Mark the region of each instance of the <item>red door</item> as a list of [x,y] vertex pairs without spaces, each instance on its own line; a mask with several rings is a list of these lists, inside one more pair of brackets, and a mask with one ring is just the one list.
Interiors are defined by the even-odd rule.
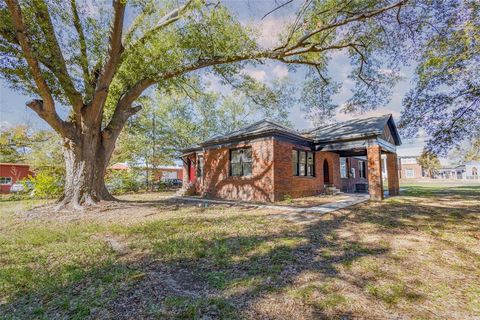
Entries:
[[196,167],[194,162],[190,159],[189,160],[189,182],[194,183],[195,183],[196,177]]

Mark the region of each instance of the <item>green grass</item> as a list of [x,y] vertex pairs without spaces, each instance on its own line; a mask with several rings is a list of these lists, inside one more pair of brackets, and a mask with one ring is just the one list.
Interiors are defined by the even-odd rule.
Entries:
[[[314,218],[310,224],[297,224],[273,212],[225,206],[198,207],[132,195],[133,202],[95,213],[67,214],[48,213],[30,217],[21,213],[32,208],[36,203],[13,201],[1,204],[0,219],[0,314],[7,318],[114,318],[118,311],[126,317],[141,317],[183,319],[210,319],[301,317],[307,318],[376,315],[379,319],[393,313],[409,318],[433,318],[437,315],[467,318],[480,312],[478,296],[480,289],[480,186],[437,186],[416,184],[405,186],[402,197],[390,198],[381,203],[366,203],[347,210]],[[123,248],[121,252],[111,246],[111,238]]]

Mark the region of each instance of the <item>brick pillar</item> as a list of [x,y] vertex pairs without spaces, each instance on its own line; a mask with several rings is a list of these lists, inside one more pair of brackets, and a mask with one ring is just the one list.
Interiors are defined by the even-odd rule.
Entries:
[[189,180],[189,174],[188,161],[189,161],[188,157],[184,157],[182,158],[183,166],[183,185],[186,186]]
[[394,153],[388,153],[387,156],[387,163],[388,183],[389,196],[394,196],[399,195],[399,177],[398,164],[397,155]]
[[370,199],[376,201],[381,201],[383,198],[383,185],[382,181],[381,158],[381,148],[377,145],[367,147],[368,171],[368,179]]

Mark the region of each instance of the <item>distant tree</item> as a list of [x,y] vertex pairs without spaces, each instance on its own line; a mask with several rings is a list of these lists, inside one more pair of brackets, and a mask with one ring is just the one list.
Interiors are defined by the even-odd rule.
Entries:
[[20,125],[21,126],[16,126],[4,128],[0,131],[0,162],[11,163],[23,163],[25,160],[26,149],[29,144],[28,129],[26,126]]
[[180,149],[196,144],[214,135],[224,134],[264,118],[267,118],[288,125],[287,114],[292,105],[292,95],[291,90],[287,88],[285,83],[274,82],[270,85],[251,82],[249,86],[249,93],[255,95],[256,99],[249,99],[243,91],[237,89],[225,94],[206,92],[204,87],[195,88],[191,86],[165,96],[161,92],[142,98],[143,112],[130,119],[118,140],[117,146],[112,157],[112,162],[129,162],[153,167],[163,164],[172,164],[180,155]]
[[480,161],[480,137],[474,137],[471,139],[466,141],[460,145],[456,146],[449,155],[452,160],[459,164],[462,164],[466,162],[473,161]]
[[429,150],[438,154],[446,154],[448,150],[480,134],[480,2],[476,0],[433,1],[430,8],[432,15],[430,22],[434,24],[435,28],[427,28],[425,33],[417,42],[415,51],[419,52],[415,80],[415,88],[408,93],[403,102],[404,108],[402,112],[400,125],[404,134],[412,136],[420,129],[425,130],[431,137],[428,146]]
[[[350,110],[363,105],[374,106],[385,100],[391,73],[382,71],[380,59],[375,59],[388,47],[397,50],[402,47],[398,42],[422,22],[416,15],[427,11],[422,1],[412,1],[410,6],[407,0],[307,1],[299,8],[294,23],[285,27],[279,47],[265,49],[258,45],[252,28],[241,23],[221,2],[204,0],[170,1],[140,1],[114,0],[110,8],[104,1],[94,1],[95,11],[89,8],[90,1],[2,0],[0,4],[0,74],[11,87],[24,93],[38,97],[26,104],[61,136],[66,170],[65,191],[59,206],[81,207],[102,200],[114,200],[105,187],[104,175],[119,136],[128,119],[141,110],[141,105],[133,105],[143,92],[154,85],[168,94],[169,88],[190,82],[195,71],[207,68],[212,72],[229,80],[237,78],[247,63],[255,64],[267,59],[279,61],[293,66],[306,65],[313,71],[308,74],[323,86],[332,85],[327,75],[330,53],[341,50],[348,51],[353,69],[351,78],[357,85],[353,97],[347,105]],[[58,114],[58,105],[68,106],[71,112],[66,120]],[[332,90],[324,90],[321,94],[330,94]],[[126,20],[127,9],[131,14]]]
[[437,156],[434,154],[428,151],[424,151],[421,155],[418,160],[418,162],[426,172],[428,177],[432,178],[434,177],[436,172],[441,168],[441,164]]

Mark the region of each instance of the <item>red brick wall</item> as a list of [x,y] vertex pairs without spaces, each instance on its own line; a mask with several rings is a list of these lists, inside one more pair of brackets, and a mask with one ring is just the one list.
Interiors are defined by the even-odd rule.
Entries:
[[400,162],[399,166],[400,178],[404,179],[408,179],[411,177],[407,177],[407,172],[406,174],[407,169],[411,169],[414,171],[414,175],[416,175],[412,178],[415,179],[422,178],[422,167],[418,164],[401,164]]
[[399,187],[398,166],[398,159],[396,154],[392,154],[391,153],[387,154],[387,160],[388,182],[388,186],[389,194],[390,196],[394,196],[399,194]]
[[[209,148],[204,151],[204,177],[198,177],[195,184],[197,193],[203,196],[246,201],[265,201],[269,202],[283,199],[287,195],[294,197],[299,197],[317,194],[324,190],[323,169],[323,162],[327,159],[329,166],[330,182],[340,189],[339,162],[338,154],[327,152],[315,152],[315,177],[306,177],[292,176],[292,165],[291,152],[293,148],[304,150],[309,150],[309,148],[274,138],[267,138],[246,143],[233,144],[226,147]],[[230,176],[229,159],[229,150],[233,148],[245,147],[252,146],[252,176],[246,177]]]
[[292,171],[292,148],[309,151],[309,148],[284,141],[274,140],[274,180],[275,184],[274,197],[275,200],[281,200],[287,195],[293,198],[318,194],[324,190],[323,164],[326,159],[329,165],[330,182],[338,188],[340,188],[339,163],[339,158],[338,154],[327,152],[315,152],[314,158],[315,166],[315,177],[297,176],[293,176]]
[[367,157],[369,172],[368,170],[368,175],[369,189],[370,199],[378,201],[383,199],[383,186],[381,164],[381,148],[377,145],[367,147]]
[[[0,164],[0,177],[12,177],[12,184],[16,182],[24,179],[29,176],[33,176],[35,174],[30,171],[28,165],[16,164]],[[0,185],[0,193],[9,193],[11,185]]]
[[[241,143],[224,147],[207,149],[204,153],[204,177],[197,179],[197,191],[200,195],[210,197],[216,197],[225,199],[249,201],[273,201],[274,197],[273,188],[274,188],[273,173],[273,150],[272,137],[266,139],[253,141],[249,143]],[[229,149],[234,148],[245,147],[252,146],[252,175],[246,177],[230,176],[229,159]]]

